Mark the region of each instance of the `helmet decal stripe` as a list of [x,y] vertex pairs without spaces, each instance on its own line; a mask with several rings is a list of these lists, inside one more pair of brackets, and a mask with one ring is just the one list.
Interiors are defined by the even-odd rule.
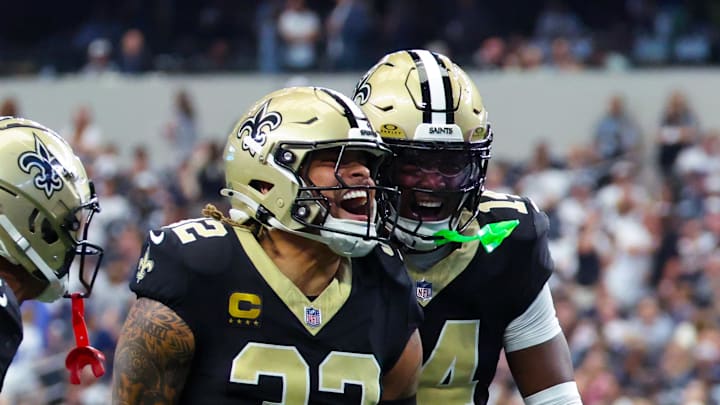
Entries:
[[443,82],[443,86],[446,105],[447,115],[447,124],[455,124],[455,115],[454,108],[452,87],[450,79],[450,67],[445,64],[438,54],[433,53],[433,55],[441,69],[442,78]]
[[360,129],[371,131],[371,128],[368,121],[359,106],[346,96],[333,90],[326,88],[318,88],[330,96],[343,108],[345,117],[347,118],[351,128],[362,128]]
[[420,85],[422,100],[423,117],[422,120],[423,123],[432,123],[431,109],[432,109],[430,98],[430,88],[425,67],[418,53],[423,51],[407,51],[412,58],[416,66],[418,73],[418,78]]
[[447,124],[447,100],[445,84],[443,77],[443,70],[447,76],[447,70],[444,66],[439,64],[431,52],[426,50],[415,50],[409,52],[413,58],[417,67],[420,81],[424,107],[423,119],[423,123]]

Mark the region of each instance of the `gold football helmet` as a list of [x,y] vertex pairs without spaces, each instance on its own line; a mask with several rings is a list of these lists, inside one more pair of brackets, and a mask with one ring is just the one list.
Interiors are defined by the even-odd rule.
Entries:
[[[231,197],[233,208],[230,212],[232,218],[241,221],[251,217],[264,226],[283,230],[325,243],[335,252],[344,256],[361,256],[368,253],[382,238],[377,231],[377,201],[391,201],[394,190],[374,185],[350,185],[345,183],[338,173],[343,154],[349,151],[362,151],[370,155],[370,177],[375,180],[379,164],[391,153],[371,126],[361,110],[347,97],[330,89],[315,87],[293,87],[274,92],[260,99],[237,123],[230,134],[224,151],[227,188],[222,190],[222,194]],[[335,169],[336,186],[320,187],[311,183],[303,171],[315,152],[329,150],[338,151]],[[361,208],[367,221],[334,218],[330,215],[329,202],[320,192],[327,190],[347,190],[343,197],[349,198],[362,195],[364,199]]]
[[[447,229],[462,232],[478,214],[479,199],[483,189],[493,136],[479,92],[467,74],[444,55],[425,50],[406,50],[388,54],[369,70],[356,85],[353,98],[394,153],[393,159],[381,169],[381,179],[391,186],[398,186],[402,194],[398,219],[393,221],[393,215],[389,216],[391,222],[396,222],[394,233],[409,249],[425,251],[437,248],[435,232]],[[438,181],[420,180],[413,183],[407,180],[412,176],[419,178],[419,173],[430,173],[437,177]],[[465,209],[471,215],[461,215]]]
[[[102,249],[86,240],[88,226],[94,213],[99,211],[99,205],[92,185],[82,164],[67,142],[53,131],[33,121],[6,116],[0,118],[0,152],[2,168],[0,172],[0,255],[12,263],[20,266],[39,279],[50,283],[37,299],[42,301],[51,302],[64,295],[67,291],[69,269],[75,258],[79,258],[79,279],[86,289],[85,296],[90,294],[102,256]],[[84,277],[85,257],[92,255],[99,256],[89,280]]]

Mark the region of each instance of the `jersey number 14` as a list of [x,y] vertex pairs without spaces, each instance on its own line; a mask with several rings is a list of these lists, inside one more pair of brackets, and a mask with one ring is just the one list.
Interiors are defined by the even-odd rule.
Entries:
[[474,404],[473,398],[477,380],[473,380],[478,364],[479,320],[447,320],[444,325],[433,350],[423,367],[417,399],[418,404]]

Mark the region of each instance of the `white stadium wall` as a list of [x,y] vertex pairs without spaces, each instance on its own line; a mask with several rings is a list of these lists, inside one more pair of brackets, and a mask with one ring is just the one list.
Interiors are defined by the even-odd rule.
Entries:
[[[609,97],[616,93],[622,94],[630,111],[644,131],[646,144],[651,145],[668,94],[677,89],[683,91],[700,118],[703,128],[720,128],[720,70],[701,69],[697,70],[667,70],[607,73],[592,72],[564,73],[545,71],[533,73],[494,73],[472,72],[487,107],[497,136],[494,146],[494,155],[502,158],[521,159],[528,157],[534,144],[542,139],[548,139],[555,153],[563,153],[568,146],[589,142],[596,122],[606,109]],[[291,83],[327,86],[350,94],[359,75],[311,75],[299,78],[283,75],[236,74],[232,75],[171,76],[153,75],[138,77],[109,76],[100,78],[68,77],[57,79],[12,78],[0,80],[0,100],[11,95],[18,100],[22,114],[59,130],[67,126],[74,110],[81,104],[89,104],[106,141],[116,143],[126,157],[136,144],[146,143],[159,166],[168,163],[162,159],[169,155],[163,152],[170,147],[162,135],[164,126],[171,120],[174,93],[182,87],[190,92],[195,105],[201,138],[224,139],[231,125],[254,100],[271,91]]]

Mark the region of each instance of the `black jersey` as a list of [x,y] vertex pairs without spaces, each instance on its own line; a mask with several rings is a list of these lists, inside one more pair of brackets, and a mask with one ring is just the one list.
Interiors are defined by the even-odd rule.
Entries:
[[479,239],[464,244],[444,259],[425,271],[414,269],[408,264],[410,275],[415,280],[418,300],[424,309],[424,321],[420,329],[424,353],[424,365],[418,397],[418,404],[485,404],[488,399],[488,387],[494,377],[503,343],[504,332],[509,323],[524,312],[535,299],[552,272],[553,264],[549,253],[547,240],[548,220],[545,214],[539,211],[530,200],[515,196],[486,191],[480,203],[481,213],[477,222],[466,231],[465,235],[478,235],[480,231],[486,233],[493,224],[504,223],[511,232],[495,237],[494,243],[483,244]]
[[15,355],[23,337],[22,323],[19,305],[13,292],[5,282],[0,277],[0,391],[2,391],[3,383],[7,370]]
[[351,259],[321,295],[311,300],[280,272],[250,232],[241,227],[231,227],[212,219],[205,218],[180,222],[149,234],[131,288],[138,296],[154,299],[173,309],[191,327],[195,340],[194,359],[180,399],[181,404],[232,404],[291,403],[301,404],[376,403],[381,395],[381,377],[395,365],[413,331],[418,327],[422,317],[411,282],[398,256],[387,249],[376,248],[368,257]]

